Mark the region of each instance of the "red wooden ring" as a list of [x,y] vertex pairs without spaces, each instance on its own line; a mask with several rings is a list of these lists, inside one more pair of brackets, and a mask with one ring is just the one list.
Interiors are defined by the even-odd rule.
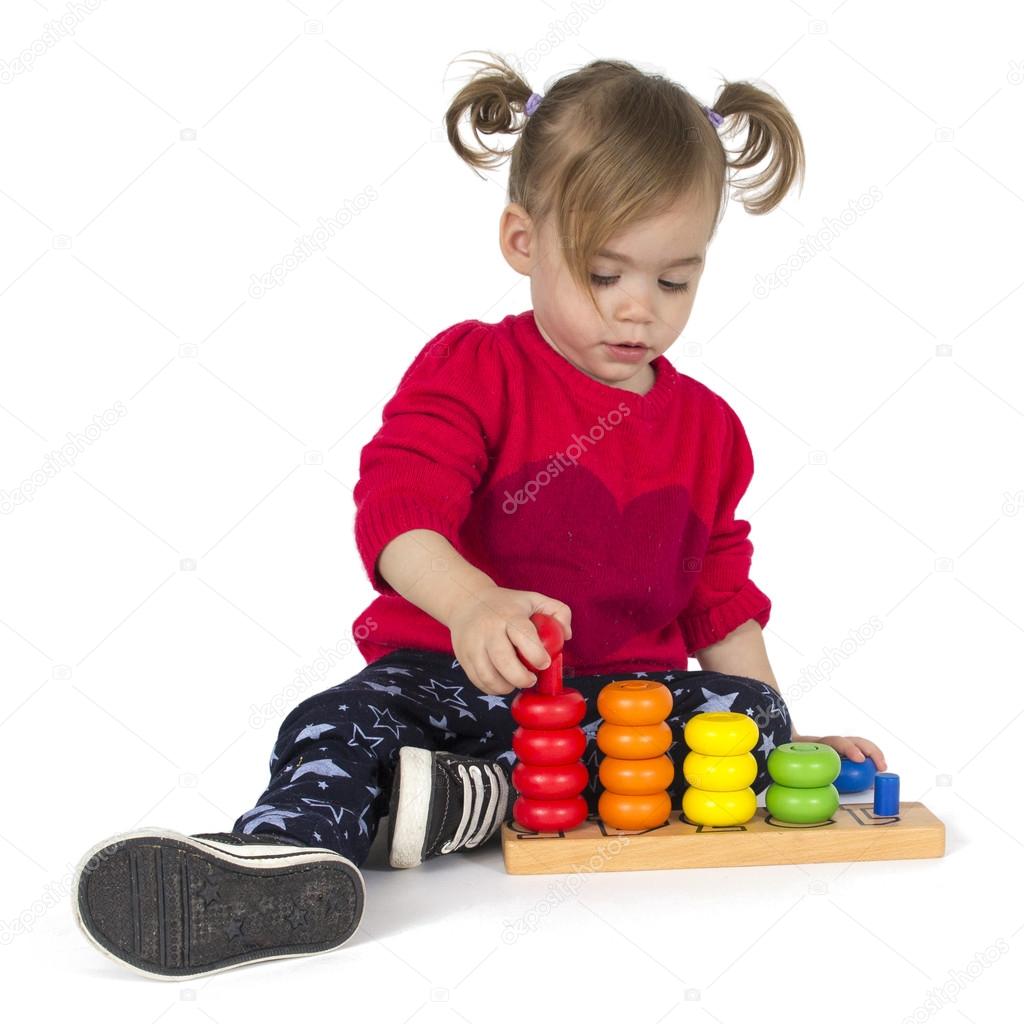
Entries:
[[556,765],[533,765],[520,761],[514,765],[511,778],[513,787],[518,795],[536,799],[566,799],[580,794],[589,781],[589,773],[582,761],[578,760],[570,764]]
[[536,730],[519,727],[514,732],[512,742],[514,753],[518,759],[530,764],[545,765],[567,764],[582,757],[586,747],[586,736],[582,729],[577,728],[550,730]]
[[562,729],[578,725],[586,713],[586,702],[581,692],[571,688],[564,688],[561,693],[548,695],[536,692],[531,689],[521,690],[509,707],[513,718],[520,725],[534,729]]
[[560,800],[535,800],[521,795],[513,805],[513,819],[521,826],[532,831],[541,832],[555,832],[568,830],[574,828],[586,819],[588,811],[586,800],[581,796]]

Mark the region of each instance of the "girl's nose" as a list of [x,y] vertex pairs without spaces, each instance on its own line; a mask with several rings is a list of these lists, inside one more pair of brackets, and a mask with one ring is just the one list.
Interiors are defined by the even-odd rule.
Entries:
[[653,320],[652,307],[644,295],[622,293],[617,298],[616,314],[619,320],[640,324],[650,324]]

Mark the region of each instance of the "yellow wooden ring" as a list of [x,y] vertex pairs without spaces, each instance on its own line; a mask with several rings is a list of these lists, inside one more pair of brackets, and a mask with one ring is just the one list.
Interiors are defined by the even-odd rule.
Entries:
[[750,786],[756,777],[758,769],[756,760],[751,752],[730,756],[717,756],[702,754],[691,750],[685,757],[682,766],[684,777],[690,785],[708,791],[721,792],[739,790]]
[[726,792],[713,792],[690,786],[684,790],[682,800],[682,812],[692,824],[715,826],[743,825],[752,818],[756,810],[756,796],[751,788]]
[[655,725],[645,726],[624,726],[603,722],[599,727],[596,734],[596,742],[599,749],[607,755],[619,758],[635,759],[656,757],[666,752],[672,744],[672,732],[667,722],[663,721]]
[[685,724],[684,739],[690,750],[709,755],[727,756],[736,755],[751,750],[757,742],[760,732],[752,717],[736,712],[705,712],[694,716]]

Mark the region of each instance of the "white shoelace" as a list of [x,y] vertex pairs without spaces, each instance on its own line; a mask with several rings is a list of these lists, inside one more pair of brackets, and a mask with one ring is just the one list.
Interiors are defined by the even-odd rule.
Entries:
[[486,806],[484,806],[484,785],[480,765],[470,765],[468,772],[465,765],[460,763],[457,767],[463,784],[463,806],[462,815],[454,837],[442,846],[441,853],[448,853],[463,846],[474,847],[489,837],[500,822],[498,814],[499,805],[503,810],[507,805],[509,787],[506,777],[498,768],[487,765],[483,766],[490,783]]

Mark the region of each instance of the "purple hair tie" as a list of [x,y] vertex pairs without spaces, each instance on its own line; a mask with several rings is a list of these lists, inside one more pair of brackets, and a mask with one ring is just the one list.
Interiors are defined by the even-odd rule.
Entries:
[[716,128],[722,124],[724,119],[719,113],[707,106],[702,106],[701,108],[707,116],[709,120]]
[[540,93],[533,92],[527,101],[525,107],[525,112],[528,117],[533,114],[543,97]]

